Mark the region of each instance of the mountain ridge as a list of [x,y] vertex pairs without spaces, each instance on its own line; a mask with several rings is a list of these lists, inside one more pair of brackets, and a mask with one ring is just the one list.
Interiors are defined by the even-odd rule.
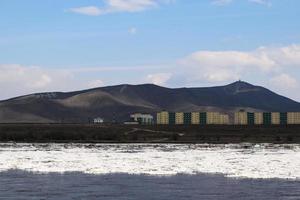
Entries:
[[250,84],[246,82],[238,81],[227,85],[210,87],[172,88],[163,87],[152,84],[131,85],[127,84],[94,88],[85,90],[68,92],[50,92],[31,94],[0,101],[0,123],[31,122],[69,122],[84,123],[90,121],[94,118],[101,117],[108,121],[126,121],[131,113],[142,112],[153,114],[161,110],[165,110],[177,112],[206,111],[215,111],[227,113],[231,113],[240,109],[245,109],[249,111],[276,111],[280,112],[289,111],[300,111],[300,103],[283,96],[277,94],[263,87]]

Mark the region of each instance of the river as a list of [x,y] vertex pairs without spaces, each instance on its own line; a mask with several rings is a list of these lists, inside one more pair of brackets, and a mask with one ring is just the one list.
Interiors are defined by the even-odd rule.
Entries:
[[223,145],[193,144],[28,144],[2,143],[0,147],[0,199],[144,199],[260,199],[300,199],[300,145],[292,144],[287,145],[261,144],[229,144]]

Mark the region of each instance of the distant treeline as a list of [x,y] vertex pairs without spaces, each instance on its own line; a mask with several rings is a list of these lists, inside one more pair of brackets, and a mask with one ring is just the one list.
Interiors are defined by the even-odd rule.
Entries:
[[242,142],[265,143],[300,143],[300,125],[284,126],[240,126],[228,125],[224,126],[220,125],[202,126],[192,125],[188,126],[180,125],[170,126],[162,125],[150,126],[128,125],[121,125],[113,124],[107,125],[85,124],[0,124],[0,141],[3,142],[79,142],[128,143],[238,143]]

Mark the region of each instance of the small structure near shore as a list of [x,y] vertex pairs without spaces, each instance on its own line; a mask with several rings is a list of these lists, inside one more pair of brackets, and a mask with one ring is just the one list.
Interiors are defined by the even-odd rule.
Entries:
[[97,117],[99,118],[96,118],[93,120],[94,124],[100,124],[104,123],[104,122],[103,118]]
[[133,122],[144,125],[150,125],[154,123],[154,117],[150,114],[135,113],[135,114],[130,115],[130,120],[131,118],[130,122]]

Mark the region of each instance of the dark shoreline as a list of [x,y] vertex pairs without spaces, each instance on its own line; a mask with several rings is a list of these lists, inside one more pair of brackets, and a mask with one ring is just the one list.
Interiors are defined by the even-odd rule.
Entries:
[[226,126],[220,126],[214,125],[205,127],[196,125],[186,126],[164,126],[160,125],[146,126],[131,125],[109,124],[98,125],[96,124],[0,124],[0,142],[31,142],[42,143],[46,142],[69,143],[156,143],[210,143],[215,144],[238,143],[248,142],[251,143],[276,143],[281,144],[300,143],[300,125],[284,126],[236,126],[232,125]]

